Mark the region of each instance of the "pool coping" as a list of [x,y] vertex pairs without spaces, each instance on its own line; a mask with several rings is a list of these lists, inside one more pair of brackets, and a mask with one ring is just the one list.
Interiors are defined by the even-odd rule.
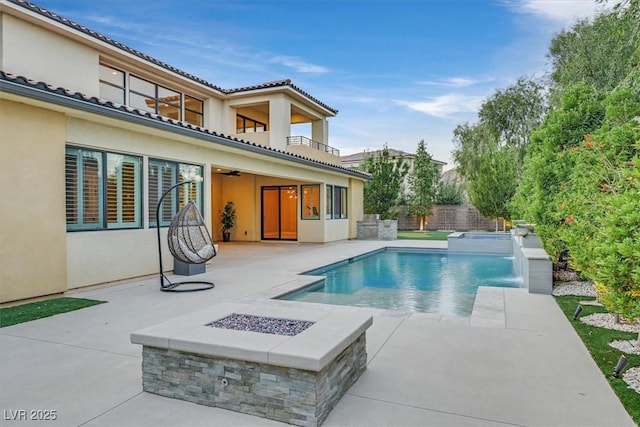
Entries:
[[[506,318],[503,287],[478,286],[471,314],[466,316],[457,314],[431,313],[397,310],[373,307],[344,305],[292,300],[285,299],[286,295],[291,295],[318,284],[324,280],[324,276],[305,274],[307,273],[349,262],[360,258],[389,250],[398,251],[424,252],[428,253],[443,252],[454,254],[505,256],[505,253],[487,253],[450,251],[443,248],[422,248],[395,246],[385,246],[380,248],[317,267],[298,274],[296,279],[275,287],[264,290],[240,300],[249,303],[261,302],[274,303],[283,306],[293,306],[300,303],[312,309],[321,309],[326,306],[336,309],[367,311],[374,313],[409,313],[415,316],[438,316],[441,321],[448,323],[453,320],[457,323],[467,323],[472,326],[499,327],[506,327]],[[517,288],[508,287],[507,289],[520,289],[526,291],[525,287],[521,286]],[[467,319],[467,322],[461,322],[461,319]]]

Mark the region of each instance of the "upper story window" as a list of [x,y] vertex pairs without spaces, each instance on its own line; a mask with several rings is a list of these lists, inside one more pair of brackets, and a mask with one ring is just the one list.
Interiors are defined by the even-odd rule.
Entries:
[[[197,126],[203,126],[203,101],[194,97],[166,87],[100,63],[100,97],[115,102],[178,120],[182,120]],[[126,81],[127,74],[129,84],[127,88]]]
[[159,85],[130,74],[130,99],[129,103],[132,107],[144,110],[178,120],[182,120],[182,105],[180,93]]
[[236,125],[237,130],[236,133],[249,133],[262,132],[267,131],[267,124],[250,118],[239,114],[237,114]]
[[199,126],[203,126],[203,113],[204,115],[203,106],[203,101],[185,94],[184,97],[184,120],[189,123]]
[[117,69],[105,66],[101,64],[100,67],[100,97],[123,105],[126,104],[125,91],[126,90],[125,83],[125,73]]

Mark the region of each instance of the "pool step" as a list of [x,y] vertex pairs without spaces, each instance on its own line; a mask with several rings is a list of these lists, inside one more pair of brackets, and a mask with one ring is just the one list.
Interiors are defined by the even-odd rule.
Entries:
[[487,327],[506,328],[505,297],[503,288],[495,287],[489,287],[479,286],[470,321],[470,326]]

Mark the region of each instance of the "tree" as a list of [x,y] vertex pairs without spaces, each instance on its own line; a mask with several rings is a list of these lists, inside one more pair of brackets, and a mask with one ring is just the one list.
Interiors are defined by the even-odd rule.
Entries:
[[[640,129],[640,96],[633,90],[616,90],[603,100],[589,87],[578,85],[566,91],[563,97],[563,108],[552,112],[533,138],[532,149],[527,157],[524,180],[518,190],[518,199],[528,221],[536,221],[536,229],[549,253],[557,256],[562,250],[567,252],[570,266],[595,282],[600,300],[608,310],[631,319],[640,318]],[[585,132],[577,142],[577,132]]]
[[523,219],[534,223],[546,249],[551,255],[568,254],[569,265],[581,272],[583,276],[594,281],[599,299],[609,311],[630,319],[640,319],[640,119],[640,0],[623,0],[591,21],[580,21],[553,39],[549,55],[552,60],[553,108],[539,128],[532,134],[531,142],[523,167],[523,177],[512,206]]
[[480,166],[481,159],[494,153],[498,147],[497,141],[494,134],[490,131],[489,127],[481,123],[477,124],[464,123],[456,127],[453,132],[454,137],[453,141],[455,148],[453,152],[454,161],[460,176],[467,180],[473,179],[476,172]]
[[518,176],[529,142],[531,133],[540,125],[547,111],[547,101],[544,87],[537,81],[520,77],[515,84],[503,90],[498,90],[488,99],[483,104],[479,112],[480,123],[484,124],[493,135],[494,140],[500,148],[507,147],[515,149],[518,154],[517,158]]
[[404,178],[408,172],[408,166],[402,158],[392,159],[389,153],[386,143],[383,149],[373,154],[366,157],[361,168],[372,176],[371,180],[367,181],[364,186],[364,207],[365,213],[374,214],[380,214],[382,219],[388,219],[397,215],[391,209],[397,205],[402,193],[402,186]]
[[498,231],[498,218],[506,218],[510,216],[509,203],[515,192],[517,187],[517,182],[514,178],[516,172],[518,151],[512,148],[505,148],[492,155],[483,158],[474,178],[474,179],[468,182],[468,191],[471,202],[483,216],[496,219],[496,231]]
[[567,248],[557,231],[564,217],[559,207],[564,201],[558,198],[558,193],[565,187],[574,166],[570,157],[561,153],[582,143],[585,135],[591,133],[600,126],[604,117],[604,108],[601,97],[589,86],[581,83],[568,88],[562,96],[560,107],[549,113],[540,127],[533,133],[530,146],[523,167],[523,176],[512,202],[512,212],[515,216],[536,224],[536,232],[541,238],[548,253],[557,259]]
[[572,267],[581,271],[584,276],[595,281],[600,300],[609,311],[630,319],[640,318],[640,232],[640,123],[634,118],[640,115],[640,97],[633,91],[614,91],[604,102],[607,113],[601,127],[593,133],[584,136],[583,142],[561,154],[571,158],[573,166],[565,186],[557,195],[562,201],[560,213],[565,217],[557,231],[568,247]]
[[516,159],[516,167],[513,179],[518,180],[521,173],[521,168],[530,140],[531,132],[541,124],[547,111],[547,97],[543,86],[535,80],[521,77],[516,83],[503,90],[498,90],[490,97],[484,101],[480,109],[478,123],[473,125],[465,123],[456,127],[453,140],[455,147],[453,155],[461,175],[468,180],[472,180],[483,159],[505,148],[515,149],[517,154]]
[[438,187],[436,199],[436,205],[459,205],[464,203],[464,191],[459,185],[454,182],[445,182],[441,180],[438,184]]
[[409,213],[420,218],[420,230],[424,230],[424,223],[425,217],[432,214],[432,207],[435,203],[437,192],[437,186],[440,179],[439,167],[434,162],[432,156],[428,153],[424,140],[421,140],[418,145],[414,159],[413,169],[409,176]]
[[586,19],[578,21],[568,30],[562,31],[552,39],[548,54],[552,67],[551,78],[555,90],[561,92],[575,83],[582,82],[593,87],[596,93],[605,94],[611,91],[624,81],[633,69],[637,69],[640,56],[640,11],[640,0],[628,0],[617,3],[611,10],[600,14],[593,20]]
[[[633,161],[628,163],[628,167],[623,176],[631,188],[625,191],[612,195],[609,205],[609,209],[603,219],[600,238],[594,252],[596,261],[596,267],[594,277],[598,284],[599,300],[611,311],[631,320],[640,318],[640,196],[640,159],[637,155]],[[640,347],[640,331],[637,338]]]

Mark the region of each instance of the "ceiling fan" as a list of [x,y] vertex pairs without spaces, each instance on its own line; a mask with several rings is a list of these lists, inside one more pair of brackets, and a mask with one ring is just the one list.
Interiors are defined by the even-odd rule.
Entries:
[[220,174],[228,176],[232,176],[236,177],[241,175],[240,171],[234,170],[230,170],[226,172],[218,172],[218,174]]

